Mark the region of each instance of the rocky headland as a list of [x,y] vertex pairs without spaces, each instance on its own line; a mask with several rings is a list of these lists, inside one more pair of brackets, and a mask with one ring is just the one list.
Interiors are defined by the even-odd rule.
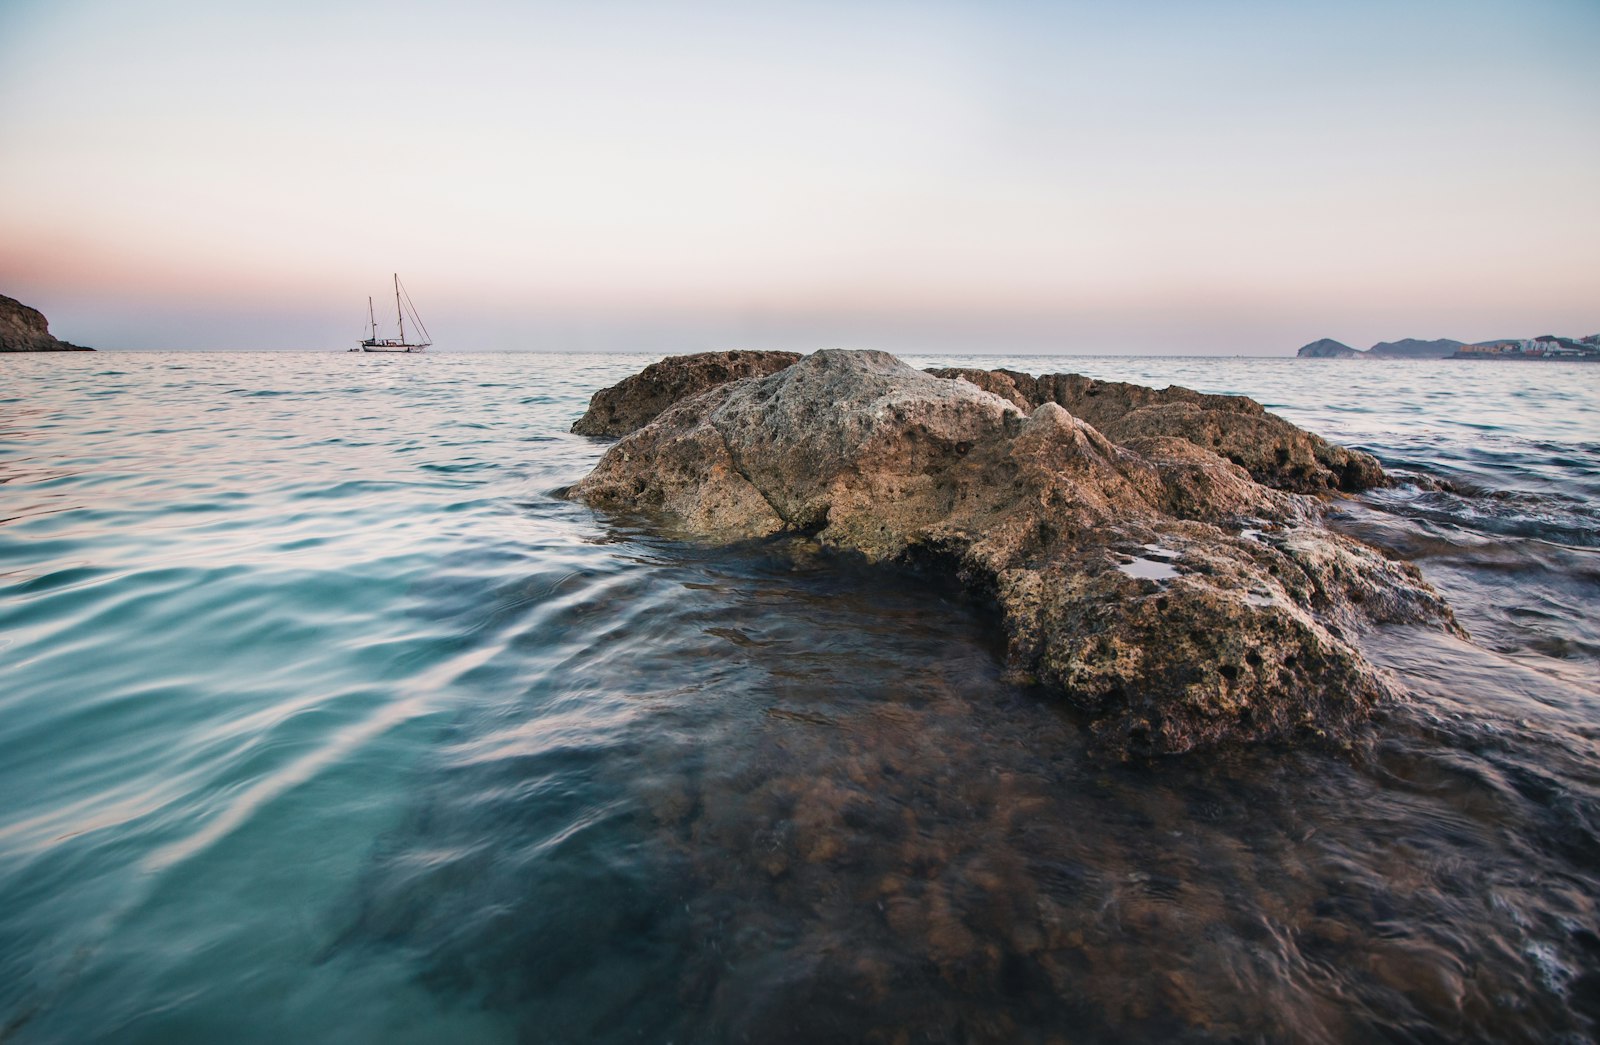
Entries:
[[92,349],[62,341],[50,335],[46,318],[41,312],[5,295],[0,295],[0,352],[94,351]]
[[[649,515],[676,534],[723,543],[791,533],[875,560],[951,571],[1002,617],[1012,677],[1053,689],[1086,713],[1099,744],[1120,756],[1176,753],[1238,742],[1311,738],[1339,741],[1396,689],[1360,654],[1355,638],[1370,625],[1405,621],[1455,630],[1452,612],[1415,570],[1321,525],[1322,495],[1387,483],[1376,460],[1306,433],[1245,398],[1010,371],[916,370],[881,352],[822,351],[785,364],[780,358],[677,357],[600,393],[575,429],[622,436],[592,472],[565,493],[600,510]],[[751,369],[715,382],[731,362]],[[623,418],[649,416],[625,434]]]
[[1361,358],[1367,353],[1330,338],[1322,338],[1303,346],[1296,352],[1297,358]]

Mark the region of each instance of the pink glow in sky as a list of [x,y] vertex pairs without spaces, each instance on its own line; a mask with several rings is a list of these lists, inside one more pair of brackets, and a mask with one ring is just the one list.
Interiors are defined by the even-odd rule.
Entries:
[[1337,4],[795,3],[199,3],[194,0],[9,0],[0,14],[0,291],[43,308],[62,337],[107,348],[341,348],[360,335],[366,300],[400,270],[442,349],[624,349],[649,352],[735,347],[1282,354],[1323,335],[1363,347],[1379,339],[1594,333],[1600,322],[1600,6],[1591,0]]

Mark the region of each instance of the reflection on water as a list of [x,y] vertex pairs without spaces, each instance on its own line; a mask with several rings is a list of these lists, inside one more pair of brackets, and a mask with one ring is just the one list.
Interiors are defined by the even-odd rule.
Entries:
[[[1367,636],[1368,653],[1412,691],[1348,751],[1265,750],[1121,765],[1090,757],[1080,723],[1057,700],[1002,683],[995,614],[934,578],[862,566],[786,540],[721,552],[673,543],[548,495],[589,468],[604,446],[564,433],[589,393],[646,361],[581,357],[107,356],[16,365],[21,391],[0,390],[0,945],[0,1041],[676,1041],[1583,1040],[1600,1029],[1600,526],[1594,377],[1528,366],[1462,375],[1414,364],[1077,359],[1093,376],[1255,393],[1293,418],[1435,478],[1338,505],[1335,524],[1419,564],[1454,604],[1473,641],[1405,628]],[[1170,569],[1158,547],[1129,568]]]
[[1131,577],[1152,580],[1165,580],[1177,577],[1180,573],[1170,560],[1154,557],[1135,556],[1129,562],[1118,564],[1119,571]]

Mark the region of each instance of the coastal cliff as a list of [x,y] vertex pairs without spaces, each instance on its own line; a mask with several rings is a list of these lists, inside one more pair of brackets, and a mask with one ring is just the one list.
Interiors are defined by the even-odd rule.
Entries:
[[94,351],[92,349],[62,341],[50,335],[46,317],[37,310],[5,295],[0,295],[0,352]]
[[[684,536],[727,543],[790,533],[867,559],[948,571],[995,608],[1005,629],[1011,677],[1051,689],[1088,714],[1100,745],[1120,756],[1176,753],[1240,742],[1304,738],[1339,740],[1395,690],[1359,653],[1354,637],[1372,623],[1405,622],[1456,630],[1450,610],[1415,570],[1320,525],[1322,501],[1299,490],[1358,489],[1387,481],[1376,460],[1316,439],[1243,398],[1002,371],[918,371],[882,352],[823,351],[764,376],[734,380],[688,395],[621,439],[567,495],[602,510],[650,515]],[[1254,449],[1244,464],[1225,455],[1246,445]]]

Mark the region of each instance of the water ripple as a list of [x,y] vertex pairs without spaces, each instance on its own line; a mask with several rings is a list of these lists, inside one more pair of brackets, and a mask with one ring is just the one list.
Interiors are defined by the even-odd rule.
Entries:
[[1258,751],[1148,765],[1106,765],[1089,755],[1081,724],[1054,700],[1004,683],[993,614],[926,578],[834,560],[799,541],[713,554],[549,496],[592,466],[605,444],[566,433],[591,391],[639,368],[649,357],[91,354],[84,358],[8,360],[0,473],[0,1038],[20,1040],[1040,1041],[1068,1026],[1078,1040],[1546,1040],[1592,1036],[1600,1023],[1600,558],[1600,369],[1162,359],[941,359],[1252,394],[1297,422],[1373,452],[1412,481],[1333,508],[1336,524],[1418,563],[1455,605],[1473,641],[1396,629],[1367,636],[1371,655],[1414,693],[1350,752]]

